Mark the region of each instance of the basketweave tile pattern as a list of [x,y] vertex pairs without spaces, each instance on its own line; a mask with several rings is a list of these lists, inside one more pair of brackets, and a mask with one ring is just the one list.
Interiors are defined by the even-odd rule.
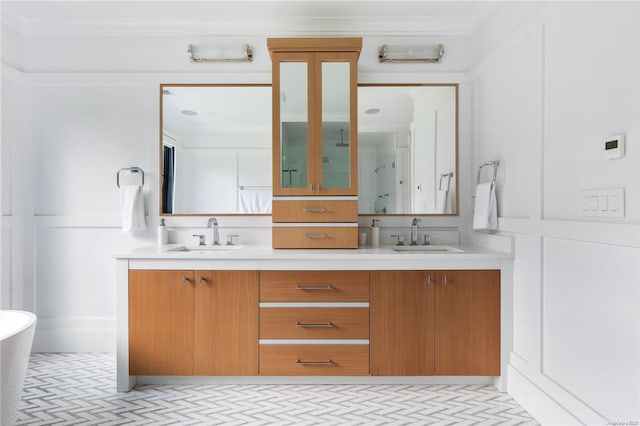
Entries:
[[117,393],[115,385],[115,356],[111,354],[40,354],[32,354],[17,421],[19,425],[285,425],[536,425],[535,420],[507,394],[498,392],[494,387],[481,385],[219,385],[141,386],[128,393]]

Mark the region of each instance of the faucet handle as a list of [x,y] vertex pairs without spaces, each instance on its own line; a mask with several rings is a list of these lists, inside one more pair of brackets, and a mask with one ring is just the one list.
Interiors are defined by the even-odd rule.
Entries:
[[230,234],[226,236],[226,245],[234,245],[233,242],[233,238],[235,237],[239,237],[239,235],[237,234]]
[[428,234],[424,234],[424,239],[423,244],[424,246],[431,245],[431,236]]
[[191,236],[196,237],[198,237],[198,245],[205,245],[205,235],[203,234],[194,234]]
[[393,237],[397,238],[397,246],[403,246],[404,244],[404,235],[399,234],[395,234],[390,236]]

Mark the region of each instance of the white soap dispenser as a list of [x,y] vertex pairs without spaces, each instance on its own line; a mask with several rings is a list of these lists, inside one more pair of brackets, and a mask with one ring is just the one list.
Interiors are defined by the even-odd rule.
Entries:
[[373,219],[371,230],[371,238],[372,246],[376,247],[379,246],[379,219]]
[[158,227],[157,240],[158,247],[168,244],[168,231],[166,226],[165,225],[165,219],[161,217],[160,222],[160,223]]

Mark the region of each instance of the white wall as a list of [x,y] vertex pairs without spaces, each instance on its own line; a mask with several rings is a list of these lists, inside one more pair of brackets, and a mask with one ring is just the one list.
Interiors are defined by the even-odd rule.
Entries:
[[[640,112],[640,4],[636,2],[555,3],[532,9],[528,20],[482,59],[473,70],[474,140],[474,167],[490,159],[500,159],[498,179],[499,231],[496,235],[515,240],[513,313],[514,341],[510,362],[508,391],[543,424],[600,424],[638,420],[640,413],[640,203],[640,153],[638,149]],[[580,218],[578,190],[624,187],[627,209],[624,219]],[[619,132],[627,135],[627,155],[623,159],[603,160],[600,141]],[[474,35],[474,44],[492,45],[495,29],[481,28]],[[488,238],[477,233],[473,240],[482,244]]]
[[[270,66],[265,36],[235,37],[193,37],[161,34],[146,36],[132,33],[85,28],[74,33],[74,28],[54,28],[52,34],[35,31],[2,39],[10,46],[2,51],[3,124],[2,161],[3,232],[2,237],[2,306],[32,310],[40,317],[34,345],[35,351],[115,351],[115,296],[112,254],[155,243],[155,228],[158,224],[159,106],[159,83],[271,83]],[[442,65],[396,67],[377,64],[376,49],[381,42],[412,40],[416,37],[365,37],[360,63],[363,83],[459,83],[464,87],[470,56],[468,37],[449,36],[439,39],[452,48]],[[123,235],[120,229],[119,198],[115,180],[117,170],[131,165],[145,170],[144,195],[148,230],[136,235]],[[186,45],[241,45],[248,42],[254,46],[254,62],[250,64],[191,64],[185,52]],[[218,217],[222,238],[227,232],[240,233],[240,243],[270,243],[270,217]],[[206,217],[169,217],[167,225],[185,233],[205,232]],[[453,217],[423,220],[423,225],[456,231],[460,218]],[[410,227],[408,218],[385,218],[382,225],[394,230]]]

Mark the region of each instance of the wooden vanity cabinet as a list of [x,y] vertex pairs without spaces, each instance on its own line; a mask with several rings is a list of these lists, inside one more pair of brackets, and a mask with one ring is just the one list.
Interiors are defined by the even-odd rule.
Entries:
[[258,375],[258,271],[205,271],[129,270],[129,366],[131,375]]
[[467,270],[460,271],[371,271],[371,333],[370,337],[371,353],[371,375],[388,375],[489,376],[500,376],[500,270]]

